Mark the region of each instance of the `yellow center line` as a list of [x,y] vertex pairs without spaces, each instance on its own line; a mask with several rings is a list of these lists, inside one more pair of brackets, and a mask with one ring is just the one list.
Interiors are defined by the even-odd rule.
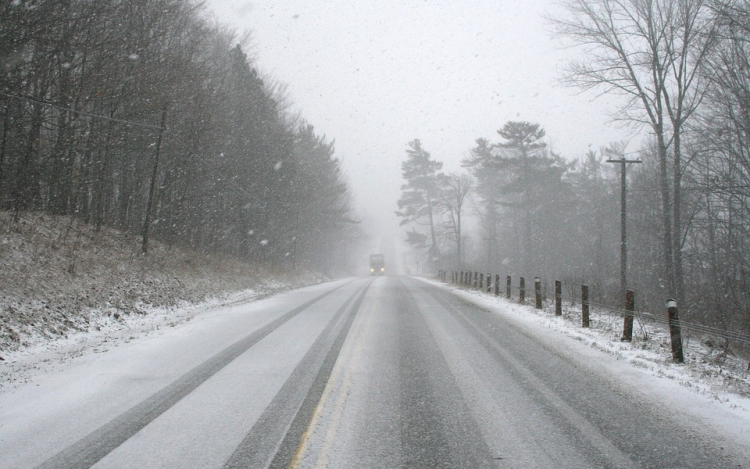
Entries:
[[364,340],[370,327],[371,322],[373,315],[369,314],[363,327],[360,328],[354,341],[355,347],[345,373],[344,378],[335,403],[333,413],[323,442],[323,446],[319,454],[318,460],[315,467],[320,469],[328,466],[328,455],[333,444],[334,438],[341,423],[341,420],[346,402],[351,390],[353,373],[360,358],[364,344]]
[[363,331],[369,327],[371,315],[368,315],[368,320],[364,328],[359,320],[357,330],[352,340],[347,340],[328,381],[321,397],[313,413],[311,420],[302,437],[289,466],[290,469],[298,469],[302,460],[309,449],[312,441],[312,435],[314,430],[318,425],[322,417],[322,413],[332,395],[336,386],[339,381],[339,376],[344,368],[348,368],[348,358],[352,358],[352,349],[355,345],[360,343]]

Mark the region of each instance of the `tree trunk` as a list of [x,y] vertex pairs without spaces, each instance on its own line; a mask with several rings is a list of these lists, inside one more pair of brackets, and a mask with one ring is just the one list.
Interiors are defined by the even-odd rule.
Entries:
[[435,257],[439,257],[439,250],[437,244],[434,224],[433,213],[433,205],[431,199],[428,194],[427,199],[431,238],[432,245],[429,251],[431,256]]
[[461,216],[463,200],[460,194],[457,198],[457,248],[458,270],[461,270],[462,260],[461,246],[462,230],[462,223]]
[[5,199],[5,191],[4,178],[5,162],[6,146],[7,142],[8,128],[10,124],[10,114],[9,103],[4,107],[3,128],[2,135],[0,138],[0,207],[2,207],[3,202]]
[[675,131],[673,137],[673,154],[674,158],[673,167],[673,236],[674,262],[674,282],[675,296],[679,308],[686,310],[684,286],[684,275],[682,261],[682,239],[681,216],[681,181],[682,177],[681,158],[681,131],[679,126],[675,126]]
[[23,153],[17,172],[11,198],[12,207],[16,212],[15,220],[21,211],[28,210],[31,206],[37,194],[34,189],[38,184],[34,159],[34,155],[41,130],[42,124],[42,112],[41,105],[34,103],[33,105],[32,118],[26,138],[25,146]]
[[675,282],[673,258],[674,251],[673,244],[672,209],[668,173],[667,150],[662,129],[657,125],[656,132],[660,170],[660,191],[662,199],[662,209],[664,254],[664,273],[668,291],[668,296],[675,297]]

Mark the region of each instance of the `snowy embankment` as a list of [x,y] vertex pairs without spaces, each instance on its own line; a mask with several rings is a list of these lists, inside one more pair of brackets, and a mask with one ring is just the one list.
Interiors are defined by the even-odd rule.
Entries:
[[479,291],[462,289],[439,281],[422,279],[426,282],[445,288],[464,299],[510,320],[529,335],[538,338],[557,352],[567,355],[575,361],[654,397],[700,423],[710,424],[724,432],[731,438],[745,440],[750,444],[750,371],[746,360],[711,346],[712,340],[707,337],[693,337],[684,343],[686,358],[685,364],[672,363],[668,332],[658,326],[637,322],[632,343],[621,342],[622,318],[591,310],[591,328],[580,328],[581,307],[563,306],[563,316],[554,316],[554,305],[548,302],[542,310]]
[[43,366],[47,363],[82,354],[85,350],[99,351],[117,343],[188,320],[195,314],[213,306],[248,300],[275,292],[321,281],[316,275],[290,276],[261,269],[239,261],[202,254],[167,246],[152,241],[147,255],[141,255],[139,238],[103,227],[97,230],[70,217],[54,217],[36,214],[22,214],[18,222],[12,222],[12,214],[0,211],[0,388],[25,379],[23,370]]

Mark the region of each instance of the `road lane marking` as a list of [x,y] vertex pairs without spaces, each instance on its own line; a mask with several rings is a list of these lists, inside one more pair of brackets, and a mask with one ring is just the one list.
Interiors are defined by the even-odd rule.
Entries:
[[500,344],[499,340],[483,329],[458,308],[448,302],[445,298],[451,294],[446,293],[444,298],[429,292],[430,288],[422,288],[426,293],[444,307],[448,313],[452,314],[469,330],[473,330],[476,335],[484,339],[484,346],[492,349],[498,354],[524,379],[529,383],[529,387],[537,391],[546,401],[550,405],[582,435],[586,436],[589,443],[602,454],[606,454],[610,462],[619,467],[634,467],[635,464],[630,457],[616,446],[597,428],[560,397],[526,365],[516,358]]
[[[302,388],[304,393],[298,401],[288,402],[285,408],[278,410],[285,413],[287,407],[292,407],[293,415],[289,420],[285,414],[279,417],[277,413],[271,412],[268,417],[277,421],[285,427],[285,431],[262,435],[266,440],[272,439],[276,454],[271,453],[270,465],[266,462],[253,465],[248,465],[241,457],[236,459],[234,454],[226,464],[225,468],[255,467],[288,468],[295,454],[304,433],[308,427],[314,411],[323,393],[343,347],[354,323],[358,316],[358,312],[372,280],[368,280],[364,286],[355,293],[337,313],[340,317],[336,331],[329,334],[334,336],[331,343],[323,354],[321,363],[312,362],[303,367],[309,374],[313,374],[312,383]],[[236,452],[243,453],[255,451],[253,442],[249,438],[252,434],[248,434],[248,441],[239,446]],[[280,441],[277,436],[281,435]]]
[[338,392],[338,397],[334,406],[334,410],[323,442],[323,446],[319,455],[315,468],[326,468],[329,461],[328,457],[336,434],[340,426],[346,402],[351,391],[353,374],[356,367],[360,360],[364,346],[365,338],[368,334],[373,315],[368,313],[366,322],[360,327],[353,343],[354,351],[348,362],[342,384]]
[[[349,391],[350,383],[346,388],[346,392],[342,394],[342,387],[336,392],[337,385],[340,381],[339,377],[346,368],[344,382],[351,382],[351,369],[348,365],[352,360],[352,355],[356,354],[358,359],[362,346],[362,337],[367,334],[373,314],[368,314],[364,326],[361,320],[353,337],[346,344],[331,374],[324,391],[314,411],[310,422],[302,436],[299,445],[289,466],[290,469],[297,469],[309,450],[312,443],[314,431],[321,422],[323,412],[332,396],[336,394],[337,398],[333,408],[342,412]],[[335,433],[335,428],[329,427],[325,437],[332,439]],[[356,345],[356,350],[352,351]],[[334,426],[338,428],[338,423]]]
[[95,464],[173,406],[187,395],[257,343],[297,315],[323,298],[351,283],[347,282],[309,300],[249,334],[203,362],[170,384],[59,452],[36,467],[40,469],[68,468],[75,469],[87,469]]

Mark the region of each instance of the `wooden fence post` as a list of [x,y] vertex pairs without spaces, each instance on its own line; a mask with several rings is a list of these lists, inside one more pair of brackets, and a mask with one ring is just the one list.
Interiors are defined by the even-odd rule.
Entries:
[[541,284],[541,280],[539,277],[535,277],[535,305],[537,309],[542,309],[542,297]]
[[510,300],[511,298],[511,289],[512,279],[510,275],[508,275],[506,281],[506,299]]
[[484,274],[482,273],[480,274],[479,275],[479,279],[478,290],[480,290],[480,292],[483,288],[484,280]]
[[477,289],[478,283],[478,272],[475,271],[474,273],[473,286],[474,289]]
[[519,301],[519,303],[524,303],[525,301],[525,281],[524,277],[520,277]]
[[487,280],[486,291],[487,293],[491,293],[491,273],[487,273]]
[[500,278],[499,274],[496,274],[495,279],[495,295],[496,297],[499,296],[500,291],[499,288],[499,284]]
[[631,290],[627,290],[626,293],[625,306],[626,312],[624,316],[623,335],[620,341],[630,342],[632,341],[632,337],[634,317],[633,315],[634,309],[634,292]]
[[562,292],[561,281],[555,279],[555,316],[562,316],[562,311],[561,307],[562,303]]
[[588,285],[581,285],[581,301],[582,309],[581,324],[583,328],[590,328],[589,311],[589,292]]
[[681,336],[681,328],[678,315],[677,302],[670,298],[667,302],[669,327],[671,342],[672,355],[674,363],[684,363],[684,357]]

